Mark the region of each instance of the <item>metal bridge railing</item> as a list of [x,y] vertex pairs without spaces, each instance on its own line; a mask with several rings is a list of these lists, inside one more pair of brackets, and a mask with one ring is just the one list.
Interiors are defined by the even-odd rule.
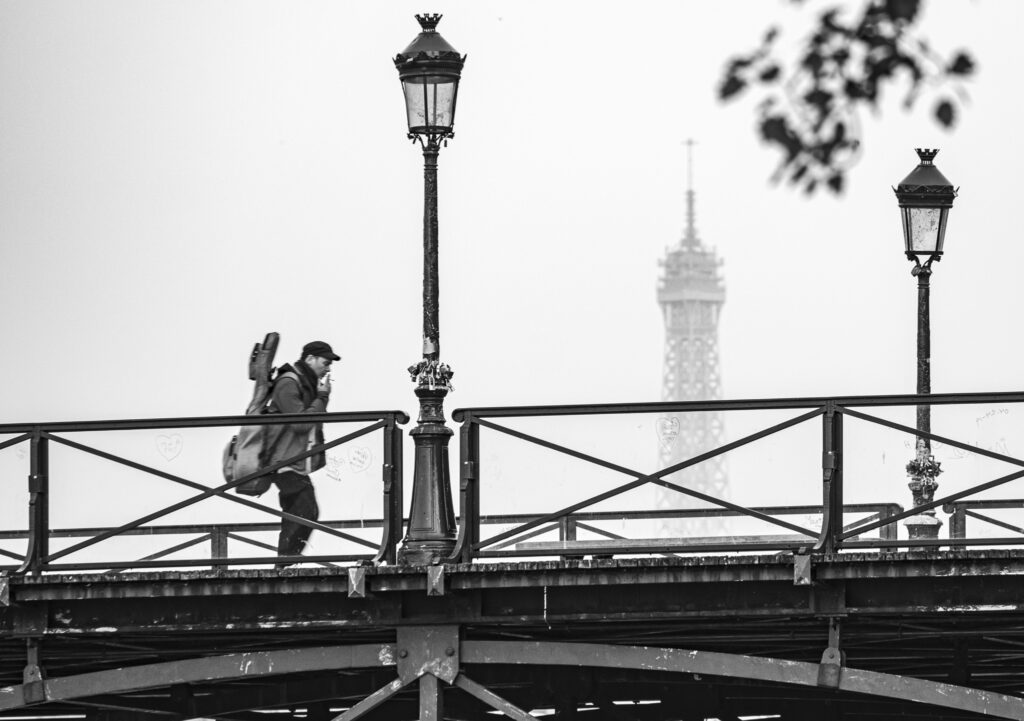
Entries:
[[[1024,544],[1024,528],[979,513],[986,508],[1021,508],[1024,501],[991,501],[978,495],[1024,477],[1024,460],[888,420],[868,412],[873,408],[928,405],[1024,404],[1024,392],[890,396],[867,396],[696,402],[478,408],[457,409],[452,416],[460,424],[460,522],[452,562],[469,562],[487,558],[646,555],[704,552],[779,551],[829,553],[846,550],[982,546]],[[29,445],[29,529],[0,533],[0,539],[28,538],[24,555],[0,548],[0,570],[16,573],[143,568],[198,567],[288,563],[395,562],[403,528],[402,430],[409,417],[399,410],[358,413],[305,414],[0,425],[0,435],[14,436],[0,443],[0,450],[23,443]],[[266,473],[376,431],[382,431],[382,511],[379,520],[356,519],[316,523],[290,515],[229,491],[249,478],[213,487],[82,444],[69,437],[81,432],[213,427],[312,422],[368,424],[260,472]],[[582,416],[711,412],[746,410],[792,410],[793,417],[652,473],[645,473],[507,426],[501,419],[540,417],[572,418]],[[844,419],[875,425],[1015,466],[1018,470],[905,510],[896,503],[844,504]],[[668,478],[673,473],[767,438],[786,429],[812,422],[821,423],[820,505],[748,507],[689,488]],[[49,521],[50,475],[50,442],[197,490],[196,495],[113,528],[51,529]],[[487,492],[486,474],[481,471],[481,428],[624,475],[628,480],[613,488],[550,511],[513,515],[481,515],[480,495]],[[152,525],[159,519],[215,496],[281,519],[285,518],[366,548],[367,552],[304,557],[233,556],[227,552],[228,542],[274,551],[270,546],[242,535],[249,530],[270,530],[275,524]],[[783,532],[768,536],[736,536],[725,538],[630,538],[609,529],[606,520],[683,519],[715,515],[749,518]],[[145,557],[72,562],[71,555],[113,537],[177,532],[190,538]],[[656,485],[709,504],[708,508],[641,511],[603,511],[593,506],[644,485]],[[896,524],[912,516],[941,507],[951,514],[950,539],[899,538]],[[967,517],[988,521],[1017,535],[1001,538],[966,535]],[[209,542],[210,558],[171,559],[176,552]],[[378,544],[347,532],[354,528],[381,528]],[[76,537],[83,539],[51,552],[51,538]],[[558,541],[535,540],[555,532]],[[813,522],[801,521],[807,515],[816,516]],[[5,557],[16,564],[2,566]]]
[[[898,522],[1024,477],[1023,469],[906,510],[894,503],[846,505],[843,500],[844,472],[844,418],[852,418],[1024,468],[1024,461],[936,434],[929,433],[873,415],[865,409],[902,406],[1012,403],[1024,403],[1024,393],[992,393],[831,397],[725,401],[588,405],[461,408],[452,414],[460,426],[460,533],[452,559],[464,562],[485,558],[512,557],[651,554],[732,551],[798,551],[832,553],[843,550],[950,547],[949,539],[898,539]],[[747,410],[797,410],[793,417],[650,474],[508,427],[501,419],[605,415],[716,412]],[[805,513],[808,507],[746,507],[667,480],[669,475],[820,417],[821,428],[821,505],[811,508],[822,516],[821,528],[811,529],[784,518],[796,512]],[[520,516],[515,526],[483,538],[482,528],[495,519],[479,514],[484,473],[481,468],[480,429],[496,432],[625,475],[629,480],[609,490],[546,513]],[[711,539],[676,538],[632,539],[617,537],[591,524],[587,530],[605,538],[579,541],[570,531],[597,517],[587,508],[650,483],[711,504],[716,514],[749,517],[787,531],[788,535]],[[537,543],[529,540],[558,528],[560,534],[558,542]],[[992,539],[958,539],[957,546],[991,544]],[[672,518],[685,518],[708,511],[667,511]],[[845,515],[857,512],[874,514],[848,523]],[[877,538],[862,537],[872,531],[880,532]]]
[[[12,538],[24,533],[28,541],[25,555],[0,549],[0,554],[21,564],[5,569],[15,574],[69,571],[170,567],[246,565],[271,563],[368,561],[395,563],[402,527],[402,432],[399,426],[410,420],[401,410],[314,414],[279,414],[160,419],[0,425],[0,435],[15,435],[0,444],[0,450],[23,443],[29,444],[28,509],[30,526],[25,532],[9,532],[0,538]],[[311,422],[330,423],[364,423],[368,425],[290,457],[249,476],[213,487],[72,440],[66,436],[82,432],[196,428],[253,425],[280,425]],[[303,519],[229,491],[259,475],[270,474],[293,463],[377,431],[382,431],[382,519],[378,523],[382,531],[379,543],[370,542],[341,529],[367,526],[365,521],[319,523]],[[50,525],[50,446],[51,442],[196,490],[197,494],[113,528],[51,530]],[[252,524],[197,526],[151,526],[152,522],[215,496],[368,548],[366,553],[295,557],[265,556],[229,557],[226,551],[228,538],[262,548],[269,546],[238,534]],[[119,559],[84,562],[57,561],[116,536],[177,532],[199,536],[141,559]],[[208,540],[212,545],[211,559],[171,559],[166,556]],[[50,551],[50,538],[84,536],[83,540],[56,551]]]
[[[993,528],[1013,532],[1012,536],[991,537],[984,539],[987,545],[1012,545],[1024,544],[1024,527],[1006,521],[989,515],[993,510],[1024,510],[1024,499],[988,499],[986,500],[954,501],[943,506],[943,511],[950,515],[949,538],[954,539],[970,539],[967,519],[972,518],[985,524],[987,528]],[[954,543],[950,546],[955,549],[966,548],[966,543]]]

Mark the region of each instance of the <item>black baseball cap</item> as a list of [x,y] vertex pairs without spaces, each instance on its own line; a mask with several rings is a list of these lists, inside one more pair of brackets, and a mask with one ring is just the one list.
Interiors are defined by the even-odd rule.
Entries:
[[311,355],[335,361],[341,360],[340,356],[334,353],[330,345],[323,341],[313,341],[306,344],[302,350],[302,356],[304,359],[307,355]]

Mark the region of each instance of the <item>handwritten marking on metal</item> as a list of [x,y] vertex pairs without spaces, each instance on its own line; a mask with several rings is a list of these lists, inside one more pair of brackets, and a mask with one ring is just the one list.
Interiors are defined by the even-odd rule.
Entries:
[[658,418],[655,424],[655,428],[661,445],[663,449],[670,450],[678,438],[680,431],[680,422],[677,416]]
[[342,467],[345,461],[344,460],[333,455],[326,455],[326,475],[333,480],[338,481],[342,481]]
[[979,426],[988,419],[1003,415],[1009,415],[1011,411],[1006,406],[1001,408],[993,409],[976,418],[976,425]]
[[374,458],[373,451],[365,446],[357,446],[348,450],[344,457],[337,455],[330,454],[326,456],[326,475],[333,480],[341,481],[346,468],[353,473],[363,473],[372,466]]
[[168,461],[174,460],[181,452],[183,448],[183,437],[179,434],[161,434],[156,436],[155,441],[156,447],[161,456]]
[[[964,449],[939,442],[933,442],[931,446],[933,453],[938,455],[947,454],[948,460],[960,460],[966,458],[974,458],[978,455]],[[1005,436],[1001,436],[997,441],[983,445],[975,440],[974,447],[982,450],[1010,456],[1011,452]],[[904,439],[903,447],[907,449],[914,449],[917,443],[912,439]]]
[[364,446],[358,446],[351,449],[348,453],[348,462],[351,469],[354,473],[360,473],[365,471],[371,466],[373,459],[373,454],[371,450]]

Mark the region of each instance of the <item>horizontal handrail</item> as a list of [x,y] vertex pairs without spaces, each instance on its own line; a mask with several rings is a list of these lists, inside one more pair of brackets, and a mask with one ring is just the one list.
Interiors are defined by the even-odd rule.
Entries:
[[[238,533],[276,531],[280,529],[280,522],[259,523],[255,522],[240,523],[171,524],[141,527],[124,531],[120,535],[176,535],[199,534],[221,531],[229,533]],[[378,518],[369,520],[346,520],[318,521],[319,524],[333,528],[345,529],[362,528],[380,528],[383,524],[383,519]],[[81,527],[79,528],[51,529],[50,536],[63,538],[93,535],[108,530],[113,527]],[[0,531],[0,539],[9,540],[27,538],[29,533],[28,529]]]
[[0,424],[0,435],[30,433],[37,431],[52,432],[74,432],[215,427],[242,425],[265,425],[270,424],[363,422],[393,419],[400,425],[409,422],[410,418],[405,412],[398,410],[379,411],[246,415],[192,417],[182,417],[93,421],[67,421],[32,423]]
[[[191,559],[165,559],[166,555],[210,540],[212,535],[219,533],[231,539],[253,544],[273,551],[274,547],[237,534],[279,531],[280,525],[276,523],[245,522],[233,523],[169,524],[130,529],[119,534],[136,536],[193,535],[198,537],[161,550],[150,556],[134,561],[99,561],[76,563],[53,563],[46,566],[50,571],[77,571],[101,568],[112,569],[212,566],[267,563],[278,560],[277,556]],[[699,517],[711,515],[740,517],[744,514],[726,509],[652,509],[646,510],[580,512],[569,517],[581,529],[619,539],[626,539],[601,529],[586,526],[584,521],[625,521]],[[323,525],[338,529],[381,528],[384,523],[384,518],[319,521]],[[852,504],[843,508],[846,513],[872,513],[876,516],[900,508],[896,503],[878,502]],[[802,505],[798,506],[760,506],[751,510],[779,515],[821,513],[821,506]],[[50,538],[89,537],[112,529],[106,527],[50,529]],[[481,523],[492,525],[519,523],[538,517],[541,513],[526,514],[481,515]],[[366,554],[343,554],[314,558],[303,557],[304,562],[319,562],[353,560],[366,560]],[[478,556],[485,558],[530,555],[520,550],[505,551],[500,547],[482,551]],[[0,531],[0,540],[20,540],[29,538],[30,530]],[[760,547],[787,548],[806,545],[806,541],[798,543],[782,540],[777,543],[763,542]],[[718,549],[733,548],[729,543],[696,545],[688,544],[688,548]],[[17,555],[0,548],[0,555],[20,560]],[[512,540],[515,544],[535,535],[528,533]],[[636,546],[627,546],[619,551],[636,552]],[[537,532],[548,532],[558,529],[555,525]],[[671,539],[665,539],[660,545],[671,544]],[[595,549],[606,554],[608,547]],[[580,549],[585,547],[585,542],[579,542]],[[861,520],[849,525],[854,528]]]
[[[215,523],[171,524],[141,527],[124,531],[121,535],[170,535],[207,534],[214,531],[230,533],[265,532],[280,530],[280,524],[275,522]],[[590,511],[571,514],[572,519],[583,521],[645,520],[684,517],[727,516],[743,516],[738,512],[726,509],[663,509],[616,511]],[[538,517],[545,514],[538,512],[534,513],[500,514],[484,514],[480,516],[481,522],[491,525],[518,523]],[[765,513],[783,515],[821,513],[821,506],[802,505],[798,506],[757,506],[750,509]],[[321,525],[342,529],[377,528],[382,526],[383,518],[367,519],[318,521]],[[76,527],[50,530],[50,537],[66,537],[89,536],[108,530],[112,527]],[[866,513],[883,511],[898,507],[895,503],[880,502],[851,504],[844,506],[844,511],[850,513]],[[28,538],[29,529],[14,530],[0,531],[0,539],[11,540]]]
[[497,407],[470,407],[454,409],[452,416],[455,421],[462,422],[467,414],[476,417],[520,417],[659,413],[672,411],[685,412],[744,410],[799,409],[825,406],[830,403],[853,407],[996,403],[1003,402],[1024,402],[1024,392],[1001,392],[954,393],[921,395],[841,396],[769,399],[724,400],[704,401],[665,401],[661,402]]
[[945,513],[953,513],[957,508],[970,509],[1011,509],[1024,508],[1024,498],[1020,499],[996,499],[960,500],[944,504],[943,509]]
[[[585,521],[606,520],[647,520],[683,517],[691,517],[695,518],[717,516],[740,517],[746,515],[734,510],[723,508],[681,508],[679,509],[664,509],[617,511],[584,511],[570,514],[573,519]],[[801,515],[822,513],[821,505],[799,505],[797,506],[754,506],[747,509],[766,514],[788,515],[786,514]],[[547,514],[538,512],[513,514],[495,515],[480,514],[480,522],[492,525],[499,525],[503,523],[516,523],[533,519]],[[844,505],[844,511],[850,513],[865,513],[887,511],[896,508],[900,508],[899,504],[887,502],[861,503]]]

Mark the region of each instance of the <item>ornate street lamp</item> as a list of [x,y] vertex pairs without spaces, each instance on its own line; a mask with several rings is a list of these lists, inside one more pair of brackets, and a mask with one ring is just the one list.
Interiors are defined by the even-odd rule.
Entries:
[[[917,385],[917,395],[930,394],[930,277],[932,262],[941,260],[948,213],[958,192],[932,162],[939,149],[915,149],[921,162],[894,190],[901,210],[906,256],[915,263],[912,273],[918,280]],[[914,508],[933,501],[941,468],[931,453],[930,439],[918,436],[915,457],[906,467]],[[942,522],[936,518],[934,508],[908,518],[905,522],[910,538],[937,538]],[[930,405],[918,405],[916,430],[931,433]]]
[[453,433],[445,424],[443,400],[451,388],[452,369],[440,361],[439,315],[437,180],[437,158],[441,145],[452,137],[459,79],[465,59],[437,33],[436,27],[442,16],[438,14],[416,15],[423,31],[394,59],[404,92],[410,139],[421,144],[424,160],[425,199],[424,208],[423,336],[423,359],[409,369],[420,405],[417,426],[410,432],[415,444],[413,488],[408,528],[399,556],[403,564],[432,564],[450,556],[455,544],[456,528],[450,485],[448,442]]

